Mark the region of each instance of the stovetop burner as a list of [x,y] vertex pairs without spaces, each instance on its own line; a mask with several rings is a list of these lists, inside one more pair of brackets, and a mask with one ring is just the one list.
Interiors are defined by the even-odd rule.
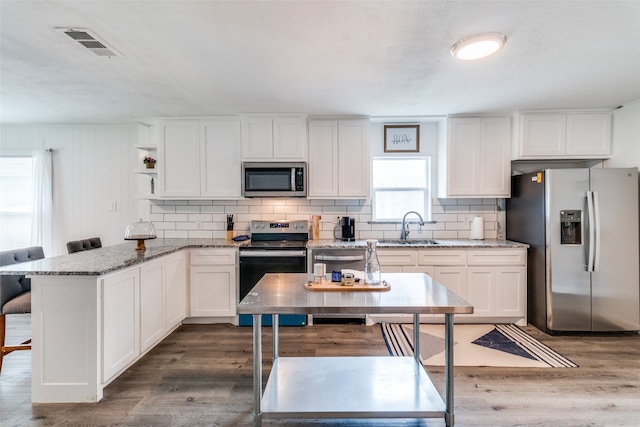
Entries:
[[292,221],[282,220],[280,221],[252,221],[251,224],[252,235],[250,244],[240,247],[244,250],[251,249],[298,249],[306,247],[309,230],[308,221]]

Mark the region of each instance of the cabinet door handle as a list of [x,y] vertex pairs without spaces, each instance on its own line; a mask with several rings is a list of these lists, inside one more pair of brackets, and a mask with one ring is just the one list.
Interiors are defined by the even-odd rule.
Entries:
[[320,255],[316,255],[318,256],[315,256],[315,260],[320,261],[360,261],[364,260],[364,255],[341,256]]

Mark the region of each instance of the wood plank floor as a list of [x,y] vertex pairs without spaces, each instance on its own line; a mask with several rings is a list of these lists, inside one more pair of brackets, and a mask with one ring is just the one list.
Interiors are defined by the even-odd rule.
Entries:
[[[6,357],[0,379],[0,426],[15,426],[248,426],[252,425],[252,348],[251,329],[224,325],[183,325],[105,389],[103,401],[96,404],[30,404],[30,351],[15,352]],[[457,368],[455,372],[455,392],[456,426],[468,427],[489,426],[638,426],[640,422],[640,335],[613,336],[549,336],[532,327],[526,327],[528,332],[578,364],[580,368]],[[379,326],[341,325],[317,325],[303,328],[281,328],[281,356],[388,355]],[[281,421],[265,420],[263,426],[444,426],[443,420],[317,420]],[[29,316],[10,316],[8,320],[10,343],[29,335]],[[428,373],[442,393],[444,377],[442,368],[430,368]],[[263,343],[265,351],[265,379],[269,366],[270,332],[267,328]]]

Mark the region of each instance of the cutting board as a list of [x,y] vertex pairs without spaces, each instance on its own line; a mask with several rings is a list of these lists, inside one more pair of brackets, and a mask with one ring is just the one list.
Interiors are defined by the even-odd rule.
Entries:
[[370,286],[366,285],[356,284],[352,286],[345,286],[340,284],[340,282],[335,282],[324,280],[319,283],[310,282],[306,282],[304,286],[306,290],[313,291],[346,291],[350,292],[367,291],[377,291],[382,292],[390,290],[390,286],[386,280],[382,286]]

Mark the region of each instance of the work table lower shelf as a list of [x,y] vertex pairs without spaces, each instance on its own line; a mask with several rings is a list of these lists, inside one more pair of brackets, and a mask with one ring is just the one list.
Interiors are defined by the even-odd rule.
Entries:
[[445,404],[421,365],[412,357],[278,357],[274,362],[263,396],[262,414],[264,418],[334,418],[366,418],[374,416],[378,418],[442,418],[445,413]]

